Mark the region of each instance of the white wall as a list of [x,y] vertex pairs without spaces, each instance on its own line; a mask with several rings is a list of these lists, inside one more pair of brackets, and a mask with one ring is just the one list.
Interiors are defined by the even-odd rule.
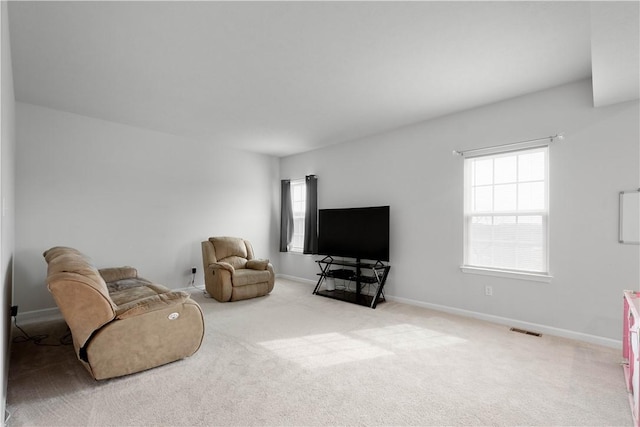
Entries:
[[[618,244],[618,191],[638,188],[640,181],[639,144],[639,105],[637,101],[596,109],[592,107],[591,81],[587,80],[407,127],[384,134],[281,159],[281,178],[298,178],[312,172],[319,176],[319,208],[377,205],[389,204],[391,208],[391,268],[385,294],[411,303],[440,306],[564,330],[612,340],[621,340],[621,313],[622,289],[638,289],[639,247]],[[452,151],[508,143],[553,135],[564,131],[566,139],[550,147],[550,268],[554,278],[550,284],[461,273],[463,230],[463,159],[452,155]],[[318,269],[313,260],[319,257],[281,254],[280,273],[316,281]],[[484,285],[493,285],[493,297],[484,296]]]
[[14,189],[15,181],[14,177],[15,139],[15,99],[13,85],[11,54],[8,23],[7,2],[2,1],[0,6],[1,30],[1,126],[1,134],[0,157],[1,166],[0,179],[0,199],[3,201],[0,214],[0,328],[2,334],[0,353],[1,378],[0,383],[0,415],[4,421],[5,411],[11,329],[9,308],[12,304],[14,241]]
[[17,103],[18,146],[16,160],[16,215],[15,299],[22,312],[56,307],[45,286],[46,265],[41,253],[50,247],[63,244],[74,247],[91,256],[98,267],[128,265],[138,268],[140,275],[172,288],[182,288],[188,286],[191,265],[198,267],[196,284],[203,285],[200,242],[212,235],[228,235],[244,237],[252,242],[257,256],[268,257],[277,250],[277,243],[272,244],[273,230],[278,221],[272,202],[278,178],[278,160],[272,157],[217,147],[210,144],[22,103]]
[[[637,101],[593,109],[590,80],[580,82],[407,127],[379,135],[279,160],[270,157],[218,148],[200,142],[20,103],[17,110],[15,302],[22,312],[55,307],[44,283],[46,268],[41,252],[53,245],[71,245],[89,253],[99,266],[130,264],[138,267],[143,275],[176,289],[187,285],[190,265],[199,266],[197,283],[202,284],[199,240],[215,234],[241,235],[252,240],[259,256],[270,256],[279,273],[316,281],[316,257],[278,253],[279,178],[300,178],[313,172],[319,176],[319,208],[391,204],[392,213],[391,269],[386,295],[415,304],[441,306],[619,341],[621,290],[639,288],[640,252],[637,246],[617,244],[618,191],[640,187],[639,105]],[[464,274],[458,269],[462,259],[462,159],[451,155],[452,150],[487,146],[551,135],[563,131],[567,139],[551,147],[551,284]],[[484,285],[493,285],[494,297],[484,297]]]

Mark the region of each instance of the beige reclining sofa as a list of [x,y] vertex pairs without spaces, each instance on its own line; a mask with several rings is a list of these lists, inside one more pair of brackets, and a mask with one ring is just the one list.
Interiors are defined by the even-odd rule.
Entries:
[[273,290],[275,282],[275,274],[272,264],[266,259],[256,259],[250,242],[244,239],[235,237],[212,237],[205,241],[201,242],[203,261],[205,284],[206,291],[217,301],[224,302],[242,300],[267,295]]
[[145,370],[190,356],[200,348],[204,334],[204,318],[199,305],[184,292],[177,292],[139,277],[135,268],[131,267],[96,269],[89,258],[76,249],[65,247],[53,247],[43,254],[48,265],[47,278],[48,287],[71,331],[77,357],[96,380],[121,376]]

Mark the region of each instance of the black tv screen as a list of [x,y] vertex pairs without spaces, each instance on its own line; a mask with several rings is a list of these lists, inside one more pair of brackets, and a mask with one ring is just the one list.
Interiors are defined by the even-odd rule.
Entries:
[[378,206],[376,207],[366,207],[335,209],[319,209],[318,214],[318,254],[381,261],[389,261],[389,220],[390,206]]

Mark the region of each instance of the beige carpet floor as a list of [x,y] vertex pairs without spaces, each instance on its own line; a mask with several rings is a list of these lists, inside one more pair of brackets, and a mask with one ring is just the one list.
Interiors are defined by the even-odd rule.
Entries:
[[[206,334],[202,348],[193,357],[131,376],[96,383],[75,358],[72,347],[41,347],[29,342],[12,344],[7,405],[10,416],[7,426],[110,426],[283,425],[506,425],[554,425],[631,426],[632,422],[618,350],[548,336],[536,337],[511,332],[507,327],[387,301],[374,310],[313,295],[311,285],[278,279],[274,292],[265,298],[222,304],[195,292],[194,296],[205,312]],[[66,332],[63,321],[26,325],[28,334],[50,333],[52,344]]]

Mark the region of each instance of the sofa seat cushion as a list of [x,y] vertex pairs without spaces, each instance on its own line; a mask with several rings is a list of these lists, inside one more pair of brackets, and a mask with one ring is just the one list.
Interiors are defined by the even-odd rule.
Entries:
[[270,279],[270,272],[267,270],[238,269],[237,269],[233,275],[233,287],[241,286],[245,286],[250,284],[254,284],[264,282],[268,282]]
[[126,290],[132,288],[150,285],[152,283],[145,279],[137,277],[133,277],[114,281],[106,283],[110,294],[120,291]]
[[178,291],[176,292],[169,292],[161,294],[157,294],[146,298],[129,302],[118,307],[116,314],[118,319],[122,320],[128,318],[138,316],[138,315],[171,307],[178,307],[178,304],[184,304],[189,298],[189,293]]
[[164,286],[147,282],[147,284],[142,284],[141,286],[131,287],[115,291],[109,295],[118,308],[123,305],[131,302],[170,292],[170,290]]

